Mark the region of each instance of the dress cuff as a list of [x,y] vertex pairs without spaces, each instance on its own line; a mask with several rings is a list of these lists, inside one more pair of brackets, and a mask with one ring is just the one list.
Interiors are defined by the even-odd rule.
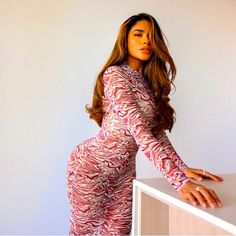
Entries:
[[185,169],[188,168],[188,165],[187,165],[183,163],[183,164],[179,166],[179,168],[183,173]]

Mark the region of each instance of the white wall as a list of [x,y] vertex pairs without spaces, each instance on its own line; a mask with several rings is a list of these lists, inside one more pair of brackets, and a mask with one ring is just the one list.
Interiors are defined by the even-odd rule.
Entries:
[[[176,79],[176,92],[171,95],[172,103],[177,113],[177,121],[170,138],[177,151],[185,162],[194,167],[201,167],[219,173],[229,173],[235,171],[236,146],[234,142],[236,130],[235,120],[236,114],[236,76],[235,72],[236,60],[236,14],[236,0],[122,0],[116,1],[96,0],[0,0],[0,110],[0,177],[1,181],[0,216],[0,234],[67,234],[69,225],[69,209],[66,192],[66,166],[71,150],[83,140],[96,134],[99,130],[95,123],[89,120],[84,110],[85,104],[90,103],[94,82],[97,74],[108,57],[117,35],[120,24],[131,15],[141,12],[147,12],[156,17],[168,39],[171,53],[176,63],[178,73]],[[138,178],[160,176],[159,173],[143,155],[138,153]]]

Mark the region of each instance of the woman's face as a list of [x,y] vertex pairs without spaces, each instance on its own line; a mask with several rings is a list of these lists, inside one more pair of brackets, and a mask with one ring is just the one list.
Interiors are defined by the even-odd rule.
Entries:
[[139,63],[146,61],[150,58],[152,53],[152,49],[149,38],[151,27],[150,23],[146,20],[140,20],[132,27],[131,28],[128,34],[128,61],[134,63],[134,62]]

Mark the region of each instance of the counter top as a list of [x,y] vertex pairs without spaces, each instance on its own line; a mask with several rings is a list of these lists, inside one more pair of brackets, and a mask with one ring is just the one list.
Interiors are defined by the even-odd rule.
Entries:
[[224,178],[224,182],[216,182],[209,180],[204,180],[201,182],[192,181],[203,185],[214,190],[222,201],[223,205],[221,208],[202,208],[199,206],[194,206],[187,202],[179,199],[177,191],[169,184],[165,178],[139,179],[134,180],[134,185],[138,186],[142,191],[147,192],[155,198],[156,198],[180,208],[213,224],[233,234],[236,234],[236,174],[220,174]]

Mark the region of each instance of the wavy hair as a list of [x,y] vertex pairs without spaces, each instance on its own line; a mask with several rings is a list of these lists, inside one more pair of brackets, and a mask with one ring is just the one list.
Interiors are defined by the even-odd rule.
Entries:
[[159,131],[167,130],[171,131],[172,128],[175,121],[175,110],[170,106],[169,101],[170,100],[168,96],[171,90],[176,73],[176,68],[173,60],[168,50],[166,43],[167,40],[154,17],[145,13],[139,13],[141,14],[134,15],[127,19],[121,26],[114,47],[108,60],[98,75],[95,84],[91,106],[86,105],[86,110],[89,114],[90,119],[95,120],[100,127],[102,124],[102,119],[104,114],[102,102],[103,90],[103,85],[102,80],[103,74],[108,67],[114,65],[120,65],[126,62],[128,55],[128,34],[131,28],[140,20],[146,20],[151,24],[150,37],[149,39],[153,50],[152,55],[148,61],[143,62],[142,71],[144,77],[149,83],[154,96],[156,107],[156,114],[160,124],[155,129]]

